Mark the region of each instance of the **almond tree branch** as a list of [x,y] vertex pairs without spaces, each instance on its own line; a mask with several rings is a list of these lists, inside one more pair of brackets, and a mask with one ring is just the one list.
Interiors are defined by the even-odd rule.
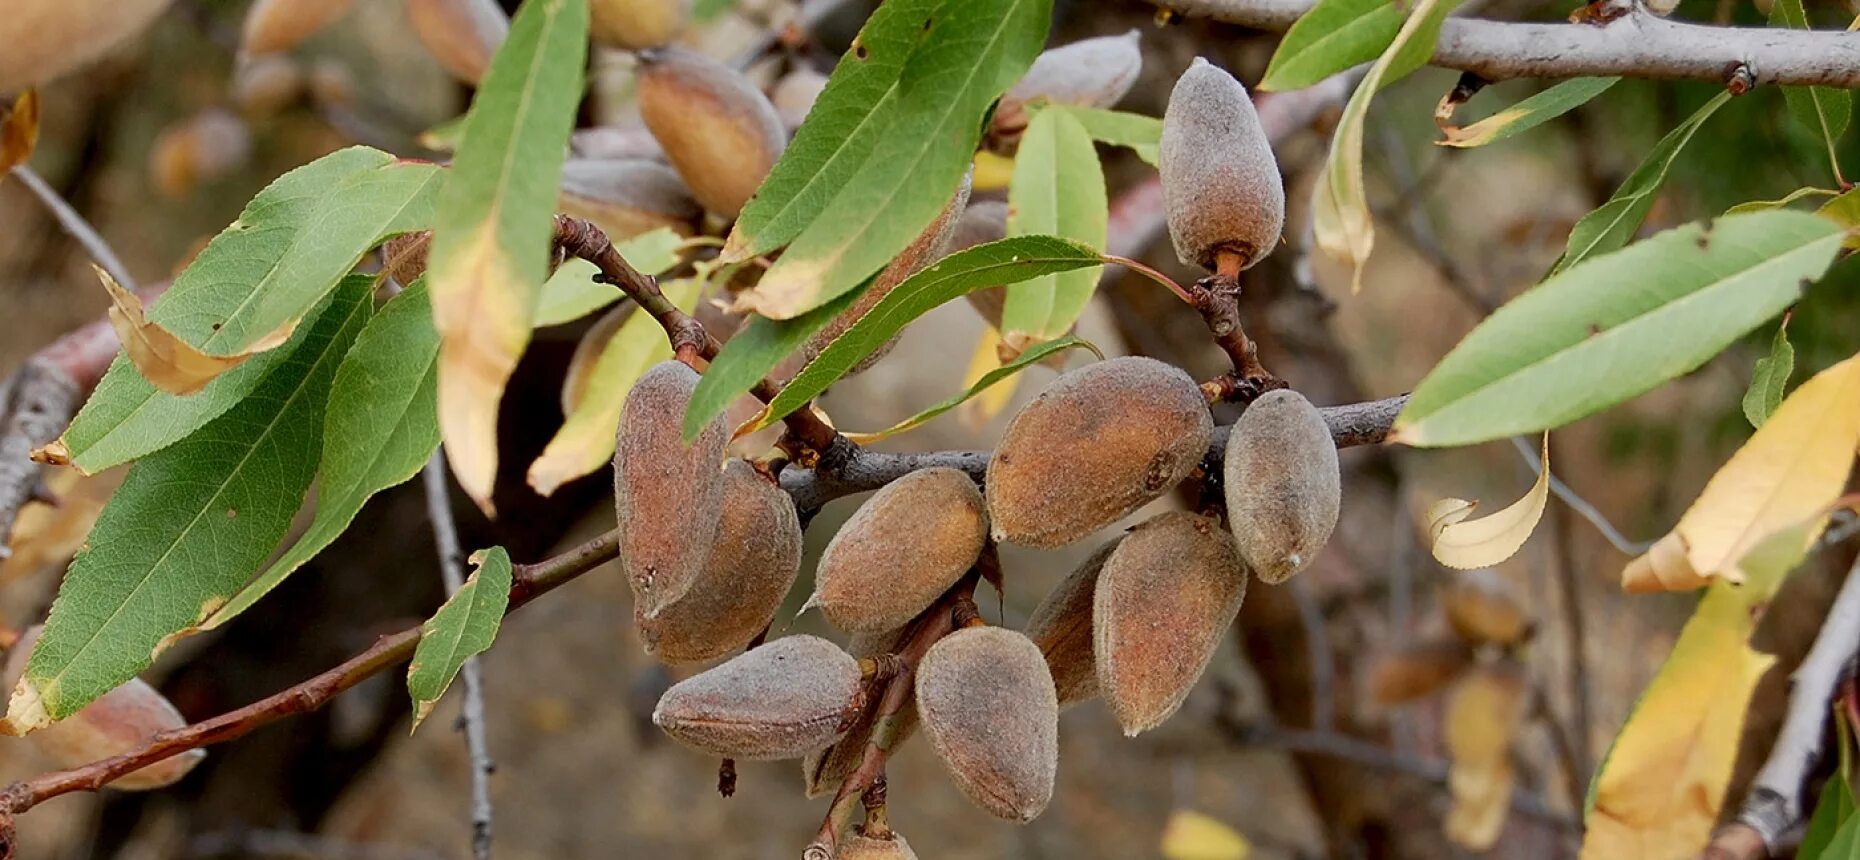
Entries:
[[[473,655],[463,663],[460,670],[464,699],[460,722],[467,744],[471,778],[472,849],[475,860],[491,860],[493,809],[489,788],[489,777],[496,767],[489,753],[481,664],[478,657]],[[436,451],[423,470],[423,487],[439,556],[439,565],[449,599],[464,586],[464,555],[460,546],[446,479],[446,462],[442,452]]]
[[134,291],[138,288],[127,270],[110,246],[88,222],[46,182],[27,166],[22,164],[14,167],[11,173],[30,190],[51,213],[68,235],[77,240],[96,263],[127,289]]
[[[1757,84],[1814,85],[1848,88],[1860,88],[1860,34],[1842,31],[1727,27],[1693,24],[1658,17],[1637,2],[1623,15],[1605,23],[1542,23],[1450,18],[1444,22],[1431,61],[1432,65],[1472,72],[1488,80],[1608,76],[1724,82],[1741,66]],[[1146,0],[1153,5],[1184,15],[1269,30],[1285,30],[1316,3],[1312,0]]]

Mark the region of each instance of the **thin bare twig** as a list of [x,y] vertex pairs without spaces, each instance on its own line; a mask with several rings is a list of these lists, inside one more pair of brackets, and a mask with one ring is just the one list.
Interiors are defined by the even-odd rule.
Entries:
[[[1651,548],[1653,542],[1638,542],[1627,539],[1599,510],[1552,473],[1550,480],[1551,492],[1596,528],[1609,543],[1622,553],[1631,556],[1640,556]],[[1532,444],[1521,437],[1512,437],[1511,442],[1534,474],[1541,474],[1542,464]]]
[[64,230],[84,247],[91,258],[123,286],[132,291],[138,289],[127,270],[110,246],[84,218],[30,167],[22,164],[12,168],[12,174],[26,186],[54,216]]
[[1312,708],[1312,726],[1316,731],[1328,732],[1334,730],[1334,693],[1335,661],[1326,630],[1326,620],[1322,609],[1305,579],[1295,577],[1287,584],[1298,610],[1311,668]]
[[[464,662],[460,670],[464,699],[460,724],[466,739],[471,770],[471,845],[475,860],[488,860],[492,855],[493,810],[488,779],[496,767],[489,753],[482,670],[479,658],[473,655]],[[439,565],[448,597],[455,595],[464,585],[464,559],[451,506],[446,477],[446,463],[443,453],[436,451],[423,470],[424,491],[439,558]]]

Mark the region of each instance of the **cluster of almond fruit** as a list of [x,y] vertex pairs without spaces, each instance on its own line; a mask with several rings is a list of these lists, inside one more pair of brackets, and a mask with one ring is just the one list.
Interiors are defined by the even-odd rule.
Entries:
[[[1270,391],[1247,407],[1214,460],[1215,428],[1205,393],[1187,373],[1152,358],[1107,359],[1064,374],[1013,416],[980,481],[958,468],[931,467],[908,474],[870,495],[832,539],[819,560],[808,605],[851,638],[845,647],[812,635],[788,635],[754,647],[671,687],[657,705],[653,719],[670,737],[726,759],[802,759],[806,793],[831,791],[859,768],[880,717],[880,699],[896,672],[912,673],[909,699],[889,717],[893,744],[921,727],[962,793],[988,813],[1022,823],[1040,814],[1051,798],[1057,765],[1057,718],[1061,709],[1100,695],[1129,736],[1157,727],[1180,707],[1239,611],[1250,576],[1278,584],[1310,564],[1330,536],[1339,516],[1340,470],[1332,435],[1320,411],[1294,390]],[[715,661],[761,641],[800,573],[803,517],[767,468],[726,457],[730,426],[719,416],[689,445],[679,432],[700,373],[676,360],[652,368],[629,394],[619,427],[614,464],[620,559],[636,597],[635,621],[648,652],[673,665]],[[1212,269],[1217,255],[1240,254],[1249,265],[1275,245],[1284,219],[1280,174],[1249,96],[1230,75],[1198,59],[1176,85],[1163,125],[1161,170],[1172,236],[1183,262]],[[1221,489],[1224,506],[1157,514],[1107,542],[1051,591],[1021,632],[963,617],[912,666],[897,667],[901,646],[953,605],[945,598],[983,564],[996,542],[1051,549],[1081,541],[1119,522],[1192,476]],[[902,839],[883,827],[848,833],[840,856],[914,857]],[[949,243],[948,212],[925,235]]]

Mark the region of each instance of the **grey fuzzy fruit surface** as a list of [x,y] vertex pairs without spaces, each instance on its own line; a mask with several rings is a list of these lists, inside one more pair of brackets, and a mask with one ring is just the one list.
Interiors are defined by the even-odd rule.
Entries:
[[1022,102],[1042,100],[1054,103],[1100,108],[1108,108],[1121,101],[1134,85],[1142,71],[1142,55],[1139,30],[1133,29],[1121,35],[1089,38],[1048,50],[1039,55],[1025,76],[1007,93],[1006,100]]
[[816,589],[812,601],[837,628],[856,633],[879,633],[903,626],[931,604],[976,563],[988,533],[983,497],[967,474],[957,469],[940,467],[917,471],[885,486],[866,501],[840,529],[822,554],[816,573]]
[[1331,536],[1340,514],[1340,466],[1336,447],[1321,413],[1303,396],[1289,389],[1266,393],[1250,405],[1234,425],[1224,457],[1224,491],[1230,523],[1241,554],[1253,571],[1268,583],[1279,583],[1308,566]]
[[862,676],[856,660],[829,641],[808,634],[779,638],[674,685],[662,696],[652,716],[654,724],[685,745],[716,755],[751,760],[794,758],[831,743],[843,734],[842,725],[862,701]]
[[916,671],[916,695],[923,728],[956,785],[975,805],[1002,819],[1024,823],[1037,817],[1051,799],[1057,768],[1057,696],[1045,662],[1037,646],[1023,634],[1002,628],[982,626],[958,630],[933,645]]
[[1168,226],[1180,262],[1213,270],[1217,251],[1226,248],[1245,254],[1247,267],[1269,254],[1283,231],[1285,199],[1281,175],[1265,131],[1246,89],[1228,73],[1198,57],[1175,85],[1165,112],[1160,145],[1159,166]]
[[1119,540],[1114,539],[1093,552],[1070,574],[1050,591],[1030,616],[1025,633],[1039,646],[1053,676],[1061,709],[1089,699],[1098,694],[1092,621],[1095,588],[1103,566],[1118,546]]
[[700,376],[684,363],[669,359],[648,370],[628,394],[617,432],[614,468],[619,555],[641,613],[651,618],[682,596],[703,570],[717,534],[723,498],[722,463],[730,429],[720,415],[688,446],[682,438],[682,421]]

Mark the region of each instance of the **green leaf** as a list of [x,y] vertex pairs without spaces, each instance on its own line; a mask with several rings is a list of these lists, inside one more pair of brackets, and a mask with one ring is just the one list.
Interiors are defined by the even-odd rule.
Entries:
[[1725,214],[1737,214],[1748,212],[1764,211],[1786,207],[1800,200],[1812,197],[1835,197],[1840,193],[1833,190],[1812,187],[1802,187],[1779,199],[1769,200],[1749,201],[1735,205],[1727,209]]
[[1825,203],[1817,210],[1817,214],[1834,221],[1850,231],[1844,245],[1848,249],[1860,248],[1860,188],[1842,193]]
[[[1836,150],[1838,140],[1844,135],[1851,121],[1853,110],[1852,94],[1847,90],[1828,87],[1783,87],[1786,103],[1792,115],[1803,125],[1823,141],[1832,167],[1833,174],[1839,184],[1845,185]],[[1802,30],[1810,29],[1802,0],[1773,0],[1768,22],[1774,27]]]
[[[937,306],[977,289],[1018,283],[1038,276],[1100,265],[1104,262],[1096,251],[1075,242],[1048,236],[1019,236],[984,244],[950,255],[903,282],[835,340],[795,376],[759,416],[759,426],[767,426],[816,397],[904,327]],[[769,321],[757,320],[731,340],[699,385],[686,418],[685,434],[691,437],[731,399],[748,389],[748,385],[730,392],[705,392],[714,374],[741,339]],[[746,341],[744,363],[771,367],[800,343],[777,353],[760,338]],[[794,322],[809,321],[816,330],[832,315],[817,320],[810,314]],[[792,336],[784,336],[783,346]]]
[[1632,239],[1654,202],[1655,197],[1676,157],[1706,120],[1730,99],[1729,91],[1721,91],[1691,116],[1662,138],[1643,161],[1606,203],[1581,218],[1572,230],[1565,253],[1552,268],[1550,275],[1554,276],[1592,256],[1622,248]]
[[[393,234],[423,227],[430,219],[435,166],[395,162],[389,154],[353,146],[284,174],[256,196],[233,224],[219,234],[148,311],[149,319],[199,348],[220,351],[237,346],[234,330],[259,331],[283,317],[294,319],[321,300],[366,250]],[[161,391],[142,377],[125,357],[119,355],[62,438],[47,450],[54,461],[68,461],[84,473],[93,473],[159,451],[194,432],[245,398],[303,336],[296,330],[284,348],[259,353],[211,381],[197,393],[181,397]]]
[[419,471],[439,444],[435,397],[437,341],[423,280],[389,301],[364,329],[335,374],[325,416],[315,515],[308,529],[286,553],[235,594],[200,626],[215,629],[250,607],[341,535],[373,494],[406,481]]
[[1851,762],[1853,739],[1846,718],[1836,707],[1830,720],[1834,723],[1839,762],[1838,770],[1824,784],[1801,843],[1797,850],[1797,856],[1806,860],[1821,858],[1841,858],[1845,860],[1860,860],[1860,831],[1847,834],[1844,841],[1845,854],[1829,852],[1836,836],[1853,822],[1856,800],[1851,781]]
[[1830,839],[1824,850],[1816,854],[1811,854],[1804,850],[1795,855],[1806,860],[1860,860],[1860,818],[1850,814]]
[[[1069,112],[1048,109],[1036,113],[1022,137],[1009,192],[1008,236],[1053,235],[1102,251],[1106,244],[1108,209],[1103,173],[1093,142],[1084,125]],[[1004,342],[1016,350],[1066,334],[1090,301],[1099,279],[1099,267],[1087,267],[1035,278],[1007,287],[1000,328]]]
[[[539,495],[548,496],[566,482],[593,473],[611,462],[616,442],[616,433],[627,393],[647,370],[674,355],[663,329],[653,316],[634,310],[603,347],[587,377],[585,392],[568,414],[562,426],[528,470],[527,480]],[[662,284],[662,291],[675,305],[688,312],[696,305],[704,285],[695,279],[681,279]]]
[[[543,285],[538,301],[534,324],[537,328],[563,324],[583,317],[624,298],[624,293],[618,287],[593,279],[599,269],[593,264],[577,258],[564,261]],[[668,228],[659,228],[616,244],[616,249],[637,271],[650,276],[662,274],[678,263],[678,249],[684,239]]]
[[1592,77],[1567,80],[1532,95],[1482,120],[1463,127],[1444,128],[1445,139],[1435,142],[1439,145],[1462,148],[1478,147],[1508,139],[1540,125],[1586,103],[1607,90],[1619,81],[1620,77]]
[[322,416],[336,368],[370,316],[372,277],[347,278],[321,310],[315,311],[309,334],[243,401],[186,439],[136,464],[108,503],[64,579],[42,635],[10,703],[5,721],[16,729],[30,729],[67,716],[145,669],[160,650],[216,609],[254,574],[285,534],[313,476],[323,428]]
[[1397,441],[1424,447],[1460,445],[1551,429],[1604,409],[1695,369],[1736,339],[1798,300],[1804,283],[1820,277],[1838,252],[1842,233],[1828,220],[1804,213],[1780,210],[1721,217],[1707,229],[1694,223],[1678,227],[1556,275],[1512,300],[1481,323],[1418,385],[1395,425]]
[[1332,75],[1376,59],[1393,40],[1402,24],[1402,13],[1392,0],[1321,0],[1288,29],[1274,55],[1258,88],[1264,91],[1284,91],[1311,86]]
[[1751,384],[1742,401],[1743,412],[1753,427],[1760,426],[1775,411],[1782,401],[1788,381],[1794,369],[1794,350],[1787,336],[1787,318],[1785,317],[1773,340],[1770,354],[1756,362]]
[[497,413],[507,381],[528,344],[553,245],[553,220],[567,145],[581,98],[589,24],[588,0],[527,0],[514,16],[508,38],[496,52],[468,113],[451,173],[440,194],[427,274],[434,319],[441,340],[438,382],[439,413],[447,457],[465,493],[488,513],[497,464]]
[[419,145],[434,152],[449,153],[456,150],[464,125],[465,116],[461,115],[443,121],[420,133],[417,141]]
[[507,608],[512,579],[512,565],[506,550],[500,546],[473,553],[471,561],[476,567],[463,586],[448,599],[422,627],[422,635],[409,667],[407,685],[414,704],[413,729],[417,729],[468,659],[488,649],[494,641]]
[[1103,143],[1129,148],[1141,159],[1152,166],[1158,165],[1162,124],[1160,119],[1139,114],[1073,105],[1054,105],[1040,107],[1039,112],[1058,111],[1066,113],[1083,126],[1090,138]]
[[1071,348],[1086,348],[1103,360],[1103,353],[1092,343],[1076,336],[1066,336],[1037,344],[1021,353],[1011,362],[989,371],[966,389],[886,429],[870,433],[848,433],[848,439],[863,444],[878,441],[913,429],[959,406],[990,388],[1051,355]]
[[[739,299],[739,306],[776,319],[792,319],[854,289],[908,246],[944,207],[971,164],[981,134],[983,118],[994,101],[1022,77],[1043,45],[1052,13],[1052,0],[943,0],[897,81],[895,106],[875,114],[881,133],[857,171],[835,188],[829,203],[800,211],[816,213],[754,288]],[[751,228],[726,251],[725,258],[742,259],[742,247],[767,247]]]

